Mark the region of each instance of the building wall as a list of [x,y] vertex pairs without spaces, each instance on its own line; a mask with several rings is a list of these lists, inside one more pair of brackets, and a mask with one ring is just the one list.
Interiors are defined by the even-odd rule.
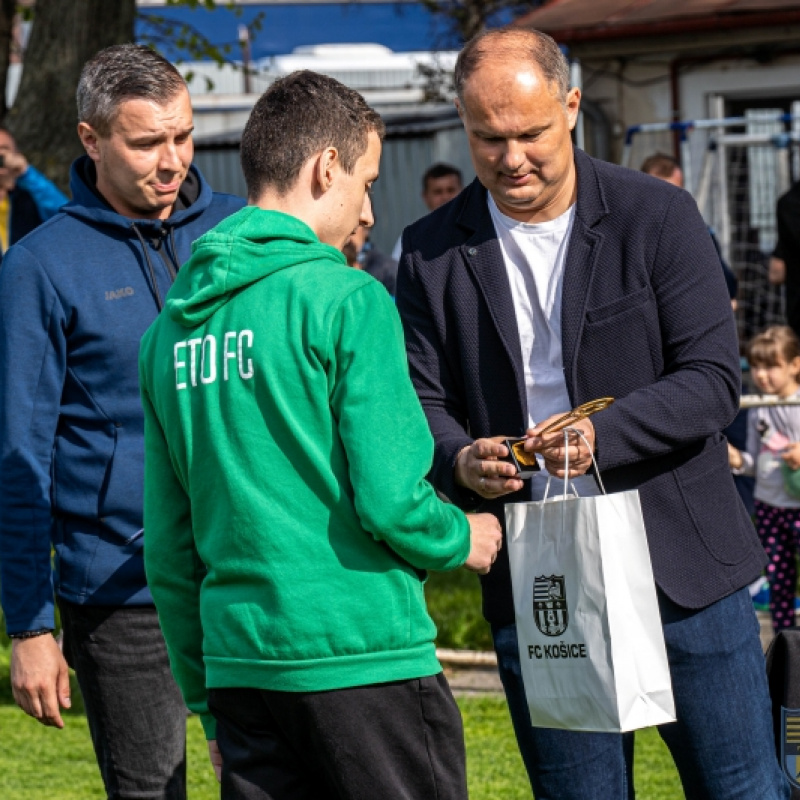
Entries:
[[[389,255],[405,226],[426,214],[427,210],[421,198],[421,176],[430,165],[438,161],[445,161],[453,164],[463,171],[465,185],[474,178],[466,137],[460,124],[456,121],[453,127],[426,134],[387,137],[384,143],[380,168],[381,174],[373,189],[373,201],[377,221],[370,237],[378,249]],[[234,144],[225,148],[205,149],[201,146],[196,148],[195,163],[215,190],[246,197],[246,189],[240,167],[238,149]]]
[[[786,56],[771,63],[759,63],[751,59],[735,59],[682,66],[679,71],[679,90],[680,104],[677,115],[673,115],[670,78],[670,65],[675,54],[661,54],[657,57],[631,59],[623,64],[618,60],[582,60],[584,94],[603,108],[610,120],[612,132],[612,160],[620,163],[627,127],[646,123],[706,119],[711,116],[710,98],[716,94],[732,99],[750,99],[784,96],[800,97],[800,56]],[[630,165],[637,168],[645,156],[656,149],[672,152],[673,138],[670,133],[641,135],[636,142]],[[695,132],[690,135],[693,172],[698,174],[707,140],[707,135]]]

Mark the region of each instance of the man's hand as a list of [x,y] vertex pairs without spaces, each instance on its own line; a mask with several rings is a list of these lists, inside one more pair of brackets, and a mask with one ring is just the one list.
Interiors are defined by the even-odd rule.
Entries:
[[28,163],[25,157],[20,153],[15,151],[5,150],[2,153],[2,166],[0,166],[0,189],[7,192],[12,190],[15,186],[18,179],[28,169]]
[[208,748],[211,764],[215,774],[217,781],[221,783],[222,761],[222,757],[216,741],[215,739],[211,740],[208,740]]
[[772,256],[769,261],[768,274],[768,280],[770,284],[776,285],[783,284],[785,281],[786,269],[785,260]]
[[63,728],[64,724],[60,714],[60,708],[71,708],[68,666],[55,639],[49,634],[26,639],[12,639],[11,682],[14,699],[23,711],[36,719],[44,725]]
[[506,437],[498,437],[478,439],[460,451],[455,464],[455,480],[457,484],[487,499],[491,499],[520,490],[523,486],[523,481],[515,477],[517,473],[513,465],[496,459],[508,455],[508,450],[502,443]]
[[782,457],[784,461],[790,469],[795,470],[800,468],[800,442],[792,442],[787,446],[783,452]]
[[728,459],[730,468],[735,469],[740,469],[743,464],[743,460],[741,452],[736,448],[732,444],[728,443]]
[[[541,453],[547,470],[554,477],[564,478],[565,446],[563,430],[550,432],[542,436],[538,433],[562,415],[557,413],[527,431],[529,438],[524,445],[525,451]],[[582,432],[589,444],[590,450],[575,432],[569,432],[569,477],[572,478],[585,474],[592,465],[592,455],[595,445],[595,431],[591,421],[587,417],[568,426]]]
[[495,560],[502,545],[502,531],[499,521],[493,514],[485,513],[466,515],[470,526],[470,536],[471,542],[470,553],[464,565],[467,569],[482,574],[487,574]]

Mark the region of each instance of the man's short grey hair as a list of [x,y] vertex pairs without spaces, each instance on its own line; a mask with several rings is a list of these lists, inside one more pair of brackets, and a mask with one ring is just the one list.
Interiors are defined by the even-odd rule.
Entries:
[[83,66],[77,91],[78,120],[89,125],[101,136],[107,136],[123,102],[135,99],[149,100],[161,104],[169,102],[181,91],[187,89],[185,80],[172,64],[149,47],[132,44],[110,46],[98,52]]
[[560,101],[565,104],[570,87],[570,67],[565,55],[552,37],[540,31],[532,29],[506,27],[487,31],[477,35],[467,42],[458,57],[455,68],[454,79],[456,91],[462,102],[464,84],[483,61],[489,58],[531,63],[538,68],[547,82],[554,87]]

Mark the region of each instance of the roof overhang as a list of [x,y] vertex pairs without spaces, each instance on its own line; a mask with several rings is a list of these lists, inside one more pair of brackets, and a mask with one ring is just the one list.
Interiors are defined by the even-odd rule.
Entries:
[[800,5],[782,0],[686,0],[680,3],[657,0],[632,3],[628,0],[601,0],[591,7],[583,6],[581,0],[553,0],[546,5],[518,19],[514,25],[534,28],[546,32],[577,56],[609,56],[698,51],[716,48],[800,42]]
[[796,48],[800,42],[800,11],[796,20],[770,26],[756,26],[744,28],[725,27],[720,25],[690,32],[663,32],[657,35],[647,31],[629,31],[627,37],[614,36],[590,38],[586,37],[568,37],[564,31],[547,31],[555,40],[567,47],[570,55],[579,58],[626,57],[664,53],[688,54],[715,51],[730,51],[731,58],[744,54],[740,51],[772,45],[780,46],[787,45]]

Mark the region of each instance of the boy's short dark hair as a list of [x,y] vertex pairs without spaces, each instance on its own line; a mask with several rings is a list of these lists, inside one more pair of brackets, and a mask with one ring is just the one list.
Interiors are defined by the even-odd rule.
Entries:
[[459,184],[463,184],[463,177],[461,171],[453,165],[442,162],[438,162],[430,166],[423,175],[422,180],[422,186],[423,192],[427,191],[429,181],[438,179],[453,175],[458,178]]
[[673,156],[660,152],[656,152],[645,159],[640,168],[640,171],[663,179],[670,178],[676,170],[680,168],[680,164]]
[[295,184],[303,165],[315,154],[327,147],[336,147],[344,171],[351,173],[360,157],[366,152],[369,133],[374,132],[382,139],[385,132],[385,126],[378,113],[371,108],[360,94],[332,78],[309,70],[295,72],[274,82],[255,104],[242,136],[240,158],[250,200],[256,199],[268,186],[285,195]]

